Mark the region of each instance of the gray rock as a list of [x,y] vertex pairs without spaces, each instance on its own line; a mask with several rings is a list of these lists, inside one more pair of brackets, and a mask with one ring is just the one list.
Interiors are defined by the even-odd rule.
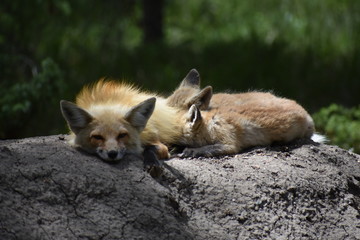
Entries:
[[95,157],[74,149],[67,145],[62,135],[14,140],[0,141],[0,239],[360,239],[360,156],[334,146],[318,145],[308,140],[300,140],[291,144],[251,149],[241,154],[219,158],[184,159],[174,158],[163,163],[163,175],[153,179],[148,173],[143,171],[142,159],[131,157],[117,164],[108,164]]

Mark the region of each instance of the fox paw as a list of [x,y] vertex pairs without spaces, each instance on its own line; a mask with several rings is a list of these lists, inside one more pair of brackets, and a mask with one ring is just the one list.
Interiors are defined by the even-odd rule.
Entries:
[[143,153],[144,161],[144,171],[148,172],[153,178],[160,177],[163,173],[163,168],[161,163],[158,159],[157,155],[157,151],[155,146],[147,146],[144,151]]
[[160,143],[160,144],[155,145],[158,158],[161,159],[169,159],[170,157],[169,151],[167,146],[163,144]]
[[163,166],[162,165],[157,159],[158,158],[155,158],[151,159],[146,159],[146,161],[144,161],[144,171],[148,172],[149,173],[151,177],[156,178],[160,177],[163,174],[164,170]]
[[163,175],[164,169],[162,166],[148,165],[146,166],[144,166],[144,171],[148,172],[152,178],[157,178]]

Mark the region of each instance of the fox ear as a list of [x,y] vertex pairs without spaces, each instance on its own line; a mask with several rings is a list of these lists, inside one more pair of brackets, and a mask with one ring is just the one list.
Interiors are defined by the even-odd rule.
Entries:
[[150,118],[153,112],[155,107],[156,100],[155,96],[151,98],[146,100],[133,107],[125,116],[125,119],[134,127],[140,131],[142,131],[145,127],[149,118]]
[[191,69],[187,75],[186,76],[181,83],[179,87],[187,87],[200,88],[200,76],[199,72],[195,69]]
[[93,117],[87,112],[73,103],[68,101],[62,100],[60,101],[60,105],[61,111],[63,116],[67,122],[71,130],[76,134],[82,129],[86,127],[93,119]]
[[211,99],[213,94],[212,91],[212,87],[210,86],[208,86],[206,87],[200,91],[200,92],[190,99],[188,105],[193,104],[194,104],[200,109],[205,110],[209,108],[210,102]]
[[190,124],[192,128],[193,127],[196,125],[200,124],[202,120],[202,116],[200,111],[195,104],[191,106],[188,112],[187,120]]

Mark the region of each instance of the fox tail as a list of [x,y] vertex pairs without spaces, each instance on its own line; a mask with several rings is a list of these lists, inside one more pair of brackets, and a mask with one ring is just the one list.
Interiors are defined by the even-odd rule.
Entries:
[[327,137],[323,135],[316,133],[315,133],[311,136],[311,140],[318,143],[327,143],[329,141]]

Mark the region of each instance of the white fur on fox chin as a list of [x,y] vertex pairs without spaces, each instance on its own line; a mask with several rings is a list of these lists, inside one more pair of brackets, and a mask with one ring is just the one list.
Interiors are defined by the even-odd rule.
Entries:
[[315,133],[311,136],[311,140],[318,143],[324,143],[328,142],[328,138],[327,140],[326,136],[316,133]]

